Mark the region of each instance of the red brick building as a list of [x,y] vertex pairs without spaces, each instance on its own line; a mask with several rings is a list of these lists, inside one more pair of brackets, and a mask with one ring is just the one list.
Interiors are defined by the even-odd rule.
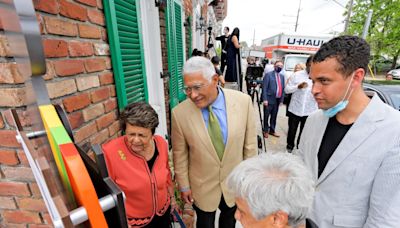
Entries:
[[[160,115],[160,128],[157,133],[167,136],[169,127],[169,110],[185,98],[181,93],[182,79],[181,70],[184,60],[188,58],[195,43],[206,43],[207,35],[199,24],[199,16],[206,18],[215,10],[214,21],[207,22],[217,27],[225,17],[227,0],[208,1],[204,0],[166,0],[162,1],[134,0],[116,0],[112,2],[105,0],[33,0],[38,22],[42,36],[42,42],[46,59],[47,73],[43,76],[52,103],[61,105],[67,113],[73,132],[75,143],[81,146],[85,143],[100,144],[121,134],[118,120],[119,112],[127,103],[142,100],[152,104]],[[16,139],[15,127],[11,118],[10,108],[16,109],[24,127],[30,128],[31,123],[30,116],[26,109],[26,92],[24,86],[24,80],[16,65],[10,46],[0,20],[0,227],[51,227],[51,221],[24,153]],[[138,35],[138,39],[124,41],[124,33]],[[137,55],[140,63],[134,62],[138,59],[124,59],[125,53]],[[131,25],[138,26],[130,31],[130,18],[137,21]],[[132,14],[124,15],[126,7]],[[130,77],[140,79],[131,83]],[[168,72],[170,77],[160,77]],[[112,28],[113,23],[118,24]]]

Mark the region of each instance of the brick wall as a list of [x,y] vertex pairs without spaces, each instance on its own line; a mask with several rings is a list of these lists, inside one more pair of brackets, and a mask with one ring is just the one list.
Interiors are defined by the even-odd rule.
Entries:
[[[33,0],[41,30],[48,74],[44,76],[49,94],[53,104],[59,104],[64,107],[73,130],[75,140],[80,146],[88,141],[92,144],[101,143],[118,135],[120,130],[117,118],[118,114],[116,96],[106,31],[102,0]],[[19,73],[9,48],[8,43],[0,24],[0,151],[0,227],[50,227],[50,219],[37,187],[23,151],[15,139],[15,129],[11,121],[9,108],[16,108],[25,127],[29,127],[31,123],[26,108],[25,91],[22,77]]]
[[[190,42],[191,44],[190,35],[190,31],[192,28],[193,12],[192,0],[185,0],[183,5],[185,13],[185,17],[184,20],[187,24],[185,27],[185,38],[186,44],[185,42],[186,48],[186,58],[188,59],[190,57],[192,50],[190,50]],[[188,20],[189,16],[192,19]]]
[[[163,73],[168,72],[168,64],[167,45],[166,22],[166,17],[165,19],[166,14],[165,9],[161,8],[159,8],[159,13],[160,33],[161,49],[162,59],[162,63]],[[163,79],[164,87],[165,104],[166,110],[166,115],[167,125],[168,135],[171,135],[171,118],[169,100],[169,77],[166,77]]]

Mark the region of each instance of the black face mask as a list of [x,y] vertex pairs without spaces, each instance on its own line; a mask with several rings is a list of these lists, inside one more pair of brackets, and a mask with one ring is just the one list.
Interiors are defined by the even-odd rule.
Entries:
[[277,73],[281,72],[282,68],[282,67],[275,66],[277,67],[274,68]]

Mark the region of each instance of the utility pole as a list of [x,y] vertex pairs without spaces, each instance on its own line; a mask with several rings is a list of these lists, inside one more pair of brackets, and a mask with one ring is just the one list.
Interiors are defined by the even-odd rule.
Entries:
[[346,18],[345,23],[344,33],[347,34],[348,28],[350,21],[351,11],[352,13],[353,0],[350,0],[349,6],[348,9],[348,13]]
[[255,49],[255,45],[254,47],[255,43],[255,30],[254,28],[253,37],[253,46],[252,44],[253,49]]
[[295,32],[297,32],[298,22],[299,16],[301,5],[301,0],[299,0],[299,5],[297,13],[296,21],[295,28]]
[[371,10],[368,10],[368,14],[364,25],[362,36],[363,39],[366,39],[368,32],[369,26],[371,21],[373,10],[369,9]]

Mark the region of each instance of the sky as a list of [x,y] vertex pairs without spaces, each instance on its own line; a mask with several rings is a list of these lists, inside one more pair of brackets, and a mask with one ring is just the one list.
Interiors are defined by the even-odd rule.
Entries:
[[[249,46],[253,45],[253,40],[256,45],[261,45],[261,40],[283,32],[294,33],[296,18],[300,0],[228,0],[228,10],[227,15],[222,24],[229,27],[231,31],[237,26],[240,30],[240,41],[246,41]],[[301,4],[298,23],[297,32],[302,35],[320,35],[327,34],[331,32],[342,32],[344,29],[344,24],[345,16],[343,15],[346,9],[343,6],[347,5],[348,0],[301,0]]]

